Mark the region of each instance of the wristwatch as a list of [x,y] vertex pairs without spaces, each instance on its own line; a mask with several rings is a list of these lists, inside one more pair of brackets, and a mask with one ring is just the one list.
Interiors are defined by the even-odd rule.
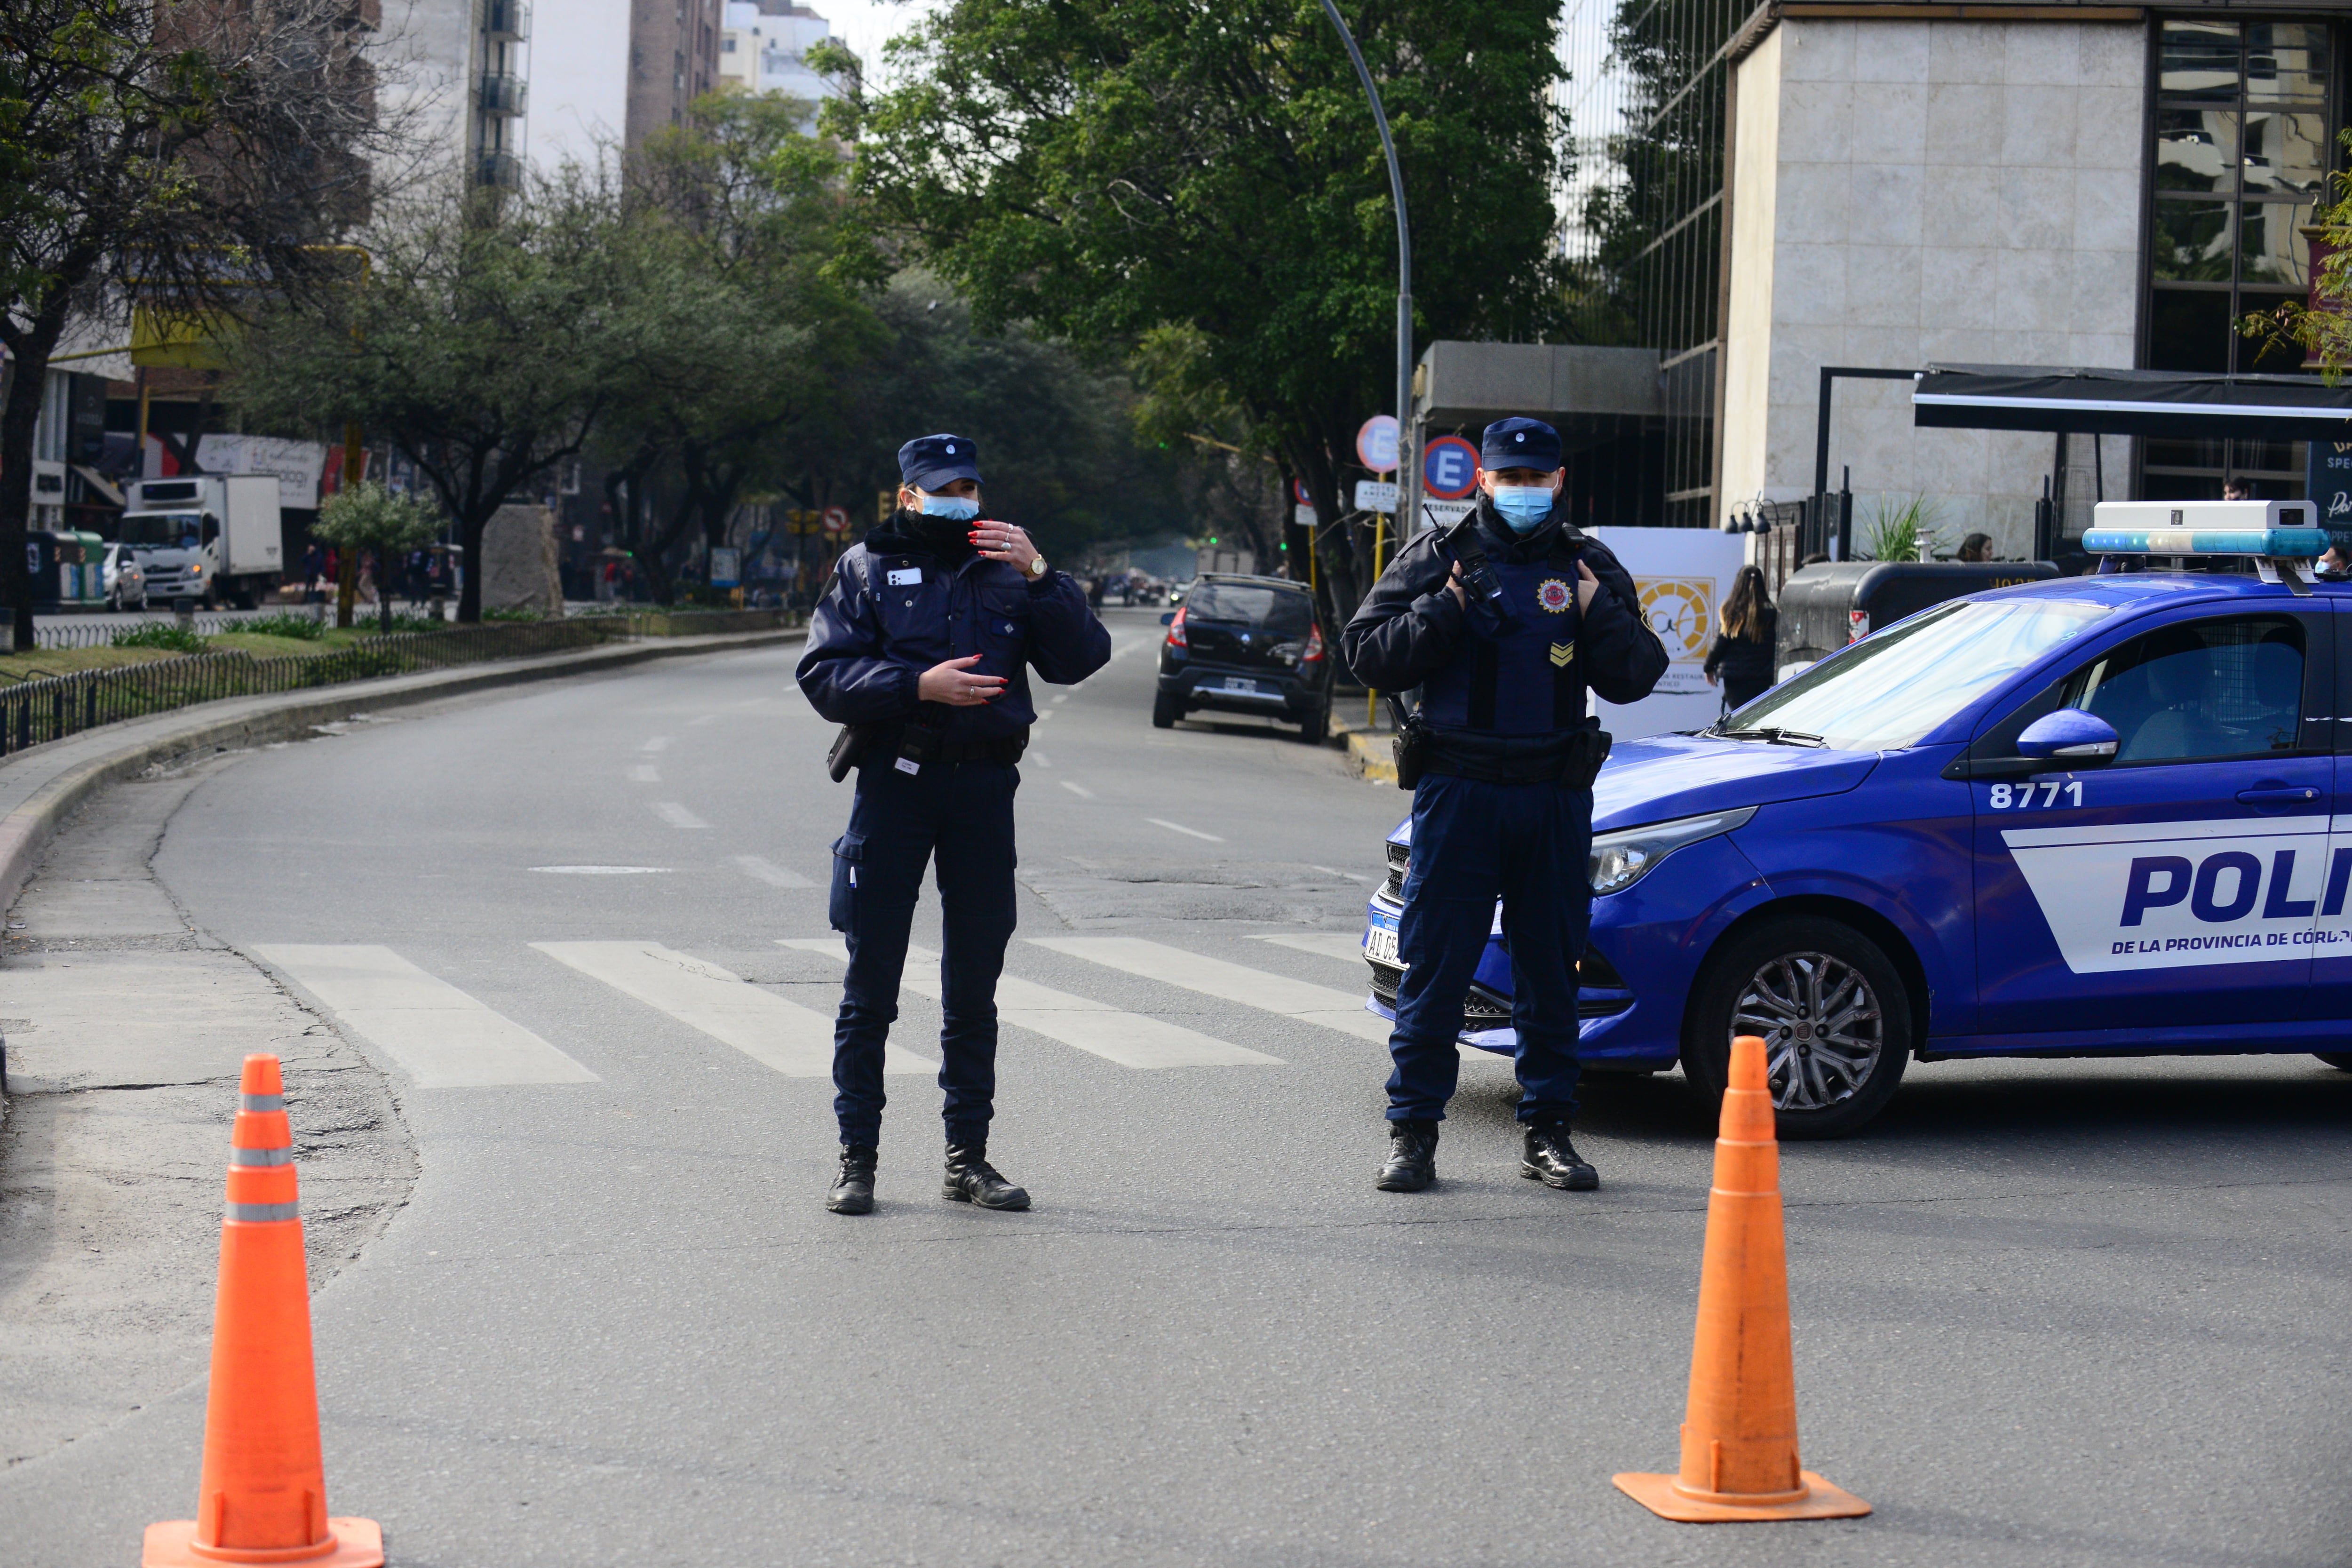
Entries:
[[1041,553],[1034,556],[1028,570],[1028,575],[1034,579],[1042,579],[1047,571],[1047,564]]

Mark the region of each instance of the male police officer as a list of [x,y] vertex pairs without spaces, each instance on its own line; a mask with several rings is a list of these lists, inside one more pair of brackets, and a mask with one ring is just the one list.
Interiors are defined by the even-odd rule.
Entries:
[[1457,1043],[1468,985],[1487,943],[1496,898],[1512,964],[1524,1175],[1566,1190],[1595,1190],[1599,1177],[1570,1142],[1579,1070],[1576,966],[1590,926],[1591,782],[1607,745],[1587,711],[1586,689],[1619,704],[1645,697],[1667,667],[1667,653],[1639,616],[1633,584],[1608,549],[1574,528],[1560,507],[1560,439],[1549,425],[1514,417],[1489,426],[1483,436],[1479,502],[1456,527],[1422,531],[1397,556],[1342,632],[1342,651],[1356,678],[1375,689],[1423,689],[1406,764],[1419,769],[1398,956],[1406,967],[1398,990],[1388,1086],[1391,1151],[1376,1184],[1381,1191],[1417,1192],[1433,1181],[1438,1124],[1457,1082]]
[[850,961],[836,1025],[835,1070],[842,1163],[826,1205],[838,1214],[871,1212],[882,1109],[884,1058],[924,866],[935,857],[943,910],[941,1072],[947,1149],[943,1196],[992,1209],[1026,1209],[1030,1198],[987,1163],[997,1029],[994,991],[1015,918],[1013,804],[1018,762],[1034,715],[1024,668],[1058,685],[1081,681],[1108,661],[1110,639],[1074,580],[1048,567],[1022,528],[979,518],[980,478],[972,442],[943,434],[910,440],[899,451],[902,481],[894,515],[844,553],[812,621],[797,679],[823,717],[845,724],[861,772],[847,832],[835,844],[829,919],[844,933]]

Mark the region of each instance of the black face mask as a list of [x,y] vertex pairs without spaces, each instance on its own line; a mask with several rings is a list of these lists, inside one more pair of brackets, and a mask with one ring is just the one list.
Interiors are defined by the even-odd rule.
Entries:
[[975,552],[969,538],[974,521],[919,512],[910,512],[906,515],[911,526],[910,531],[921,544],[944,562],[959,563]]

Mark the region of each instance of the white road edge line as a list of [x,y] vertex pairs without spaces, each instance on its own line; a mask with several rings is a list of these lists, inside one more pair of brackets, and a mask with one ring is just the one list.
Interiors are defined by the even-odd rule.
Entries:
[[[999,1020],[1128,1068],[1142,1069],[1227,1065],[1285,1066],[1279,1058],[1225,1042],[1157,1018],[1006,975],[999,977],[996,996]],[[902,985],[936,1001],[941,995],[938,952],[910,944]],[[781,946],[828,955],[845,963],[846,948],[838,936],[812,939],[777,939]]]
[[1223,843],[1227,840],[1220,837],[1160,818],[1146,818],[1147,822],[1178,833],[1211,842]]
[[353,1031],[383,1051],[420,1089],[597,1082],[599,1076],[551,1044],[389,949],[376,944],[264,944],[251,950],[263,961],[283,971]]

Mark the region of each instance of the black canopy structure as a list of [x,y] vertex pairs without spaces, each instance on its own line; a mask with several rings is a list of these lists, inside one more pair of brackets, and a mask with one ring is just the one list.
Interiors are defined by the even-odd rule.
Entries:
[[2237,437],[2278,440],[2352,440],[2352,384],[2329,385],[2319,376],[2252,374],[2221,375],[2147,370],[1950,364],[1930,364],[1914,384],[1915,426],[2195,438]]

